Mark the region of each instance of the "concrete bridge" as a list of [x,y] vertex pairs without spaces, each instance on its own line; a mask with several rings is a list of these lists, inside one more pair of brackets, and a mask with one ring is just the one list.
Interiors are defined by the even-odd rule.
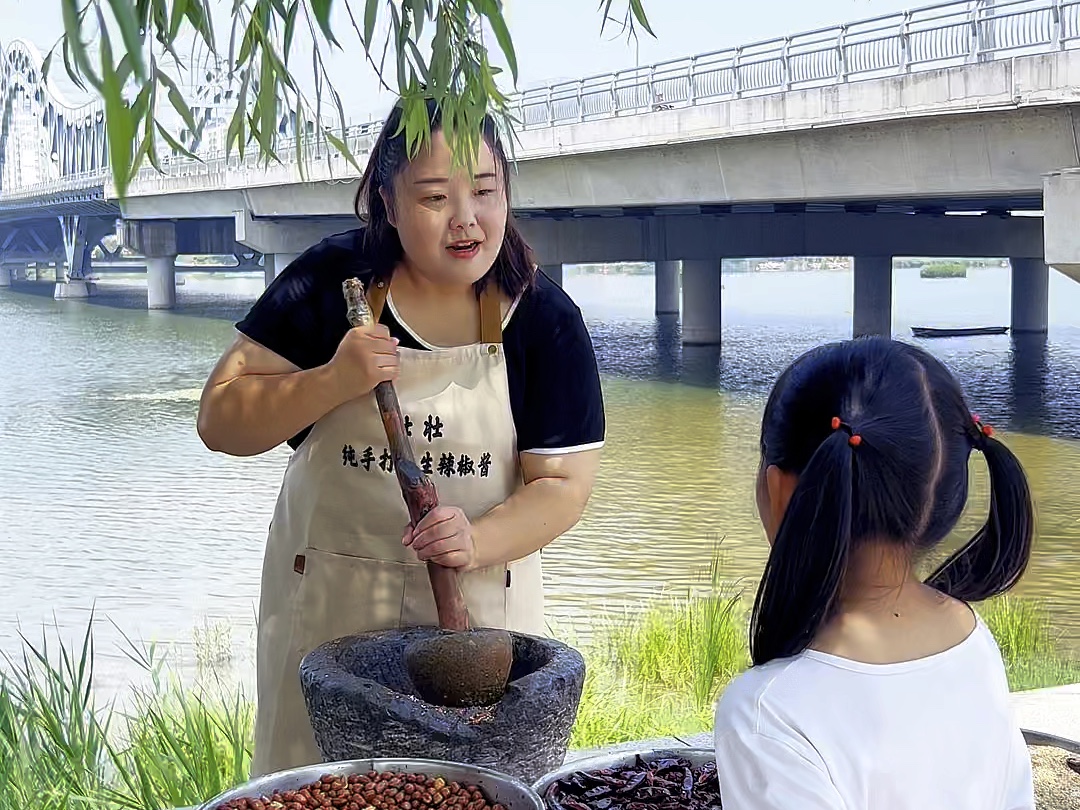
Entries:
[[[577,80],[523,93],[512,99],[520,121],[514,205],[528,239],[556,278],[565,262],[648,261],[657,263],[657,312],[682,312],[684,343],[713,344],[720,340],[720,260],[759,256],[844,255],[855,257],[854,334],[891,332],[891,258],[909,256],[1010,258],[1013,271],[1012,325],[1014,332],[1046,332],[1049,264],[1080,281],[1080,240],[1073,225],[1080,210],[1080,48],[1080,0],[962,0],[614,74]],[[269,167],[209,147],[199,149],[200,161],[163,155],[161,173],[148,168],[135,181],[121,210],[108,186],[106,165],[89,166],[79,156],[96,144],[93,126],[86,122],[75,160],[51,160],[55,176],[19,183],[0,157],[0,243],[51,228],[62,237],[68,273],[56,294],[85,294],[83,246],[94,243],[96,222],[111,230],[122,216],[126,242],[147,257],[151,306],[171,306],[176,254],[254,252],[264,255],[268,278],[326,234],[355,226],[351,211],[358,175],[341,157],[315,150],[297,164],[288,136],[278,145],[285,165]],[[377,123],[351,127],[348,145],[362,163],[378,132]],[[21,56],[21,73],[7,67],[7,86],[33,87],[33,61]],[[57,141],[57,116],[42,115],[43,128]],[[29,94],[50,104],[47,87]]]

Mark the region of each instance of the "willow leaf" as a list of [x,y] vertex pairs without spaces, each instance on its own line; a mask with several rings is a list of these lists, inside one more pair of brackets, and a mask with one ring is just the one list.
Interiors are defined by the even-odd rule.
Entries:
[[264,155],[269,154],[278,157],[274,153],[273,146],[276,134],[276,103],[277,99],[275,91],[277,86],[276,76],[271,61],[268,49],[263,47],[259,91],[258,95],[260,142]]
[[113,57],[110,39],[107,28],[102,24],[100,38],[100,45],[102,68],[102,95],[105,105],[106,123],[110,160],[117,192],[121,199],[125,198],[132,174],[132,154],[135,129],[132,112],[125,104],[122,93],[123,87],[113,66]]
[[175,83],[167,74],[160,70],[156,70],[155,72],[158,80],[167,87],[169,101],[177,112],[182,118],[189,131],[193,132],[196,128],[196,123],[195,118],[190,108]]
[[328,42],[340,49],[340,45],[333,33],[330,18],[333,0],[311,0],[312,8],[319,26]]
[[46,81],[49,77],[49,72],[51,68],[53,58],[55,51],[55,44],[54,46],[43,59],[41,70],[42,79]]
[[156,125],[159,132],[169,145],[176,151],[181,153],[185,156],[199,161],[199,157],[185,147],[169,133],[167,129],[158,122]]
[[643,5],[642,0],[630,0],[630,7],[634,17],[636,18],[638,22],[647,33],[655,37],[655,35],[648,21]]
[[477,0],[478,10],[487,18],[501,50],[505,56],[515,84],[518,77],[518,66],[516,54],[510,33],[502,13],[499,0]]
[[[128,0],[108,0],[111,11],[120,29],[127,56],[131,58],[134,74],[139,81],[146,79],[145,63],[143,55],[144,44],[139,22],[136,18],[134,5]],[[179,3],[184,0],[174,0]]]
[[370,53],[378,12],[380,0],[366,0],[363,43],[366,50]]
[[67,75],[78,88],[84,92],[87,90],[86,84],[83,79],[79,74],[71,59],[70,49],[66,40],[65,41],[62,48],[62,55]]
[[[91,67],[85,43],[81,40],[82,25],[77,0],[62,0],[62,11],[65,30],[65,43],[70,49],[70,55],[74,64],[75,71],[80,77],[84,77],[99,93],[103,92],[102,80]],[[65,59],[66,64],[71,64]],[[69,74],[72,72],[69,66]]]
[[295,24],[300,0],[293,0],[286,15],[284,38],[284,62],[286,66],[288,65],[292,43],[295,32]]
[[237,65],[243,64],[247,62],[251,56],[255,47],[257,34],[256,30],[257,22],[257,16],[253,12],[250,18],[241,43],[240,52],[237,58]]
[[190,0],[187,5],[186,10],[187,17],[194,29],[200,34],[211,53],[216,56],[217,52],[212,20],[209,8],[206,4],[208,0]]
[[187,10],[188,0],[173,0],[174,4],[172,10],[170,22],[167,35],[170,40],[175,40],[181,25],[187,14]]
[[412,39],[408,39],[407,43],[413,55],[413,62],[415,66],[419,71],[426,87],[431,84],[430,77],[430,73],[423,57],[416,44]]
[[349,149],[345,141],[337,137],[327,128],[324,133],[327,139],[345,158],[356,170],[358,173],[362,172],[361,168]]
[[146,123],[144,139],[147,146],[146,153],[151,164],[159,173],[163,173],[160,163],[157,146],[154,137],[156,120],[152,112],[145,119]]
[[295,117],[294,132],[293,132],[296,163],[300,173],[301,179],[305,179],[305,167],[303,159],[303,136],[305,130],[302,105],[298,95],[294,113]]

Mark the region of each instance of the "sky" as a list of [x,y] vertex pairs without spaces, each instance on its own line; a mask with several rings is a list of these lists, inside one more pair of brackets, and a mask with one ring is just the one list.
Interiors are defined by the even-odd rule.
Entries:
[[[553,81],[589,76],[634,67],[636,60],[644,65],[897,12],[927,4],[927,0],[719,0],[645,0],[645,8],[657,37],[642,33],[636,46],[613,29],[600,36],[599,0],[506,0],[506,14],[517,52],[520,73],[519,88],[537,87]],[[341,94],[347,118],[354,122],[383,117],[394,99],[380,88],[374,71],[366,64],[356,35],[330,61],[327,72]],[[61,0],[0,0],[0,45],[14,38],[29,39],[45,53],[62,33]],[[210,0],[216,8],[219,36],[226,26],[231,0]],[[350,30],[343,0],[335,2],[335,30]],[[300,73],[310,77],[310,50],[305,50],[306,57],[294,63]],[[613,15],[621,18],[627,0],[614,0]],[[69,84],[59,83],[73,102],[80,96]],[[350,0],[360,15],[363,11],[364,0]],[[64,74],[60,61],[54,74]]]

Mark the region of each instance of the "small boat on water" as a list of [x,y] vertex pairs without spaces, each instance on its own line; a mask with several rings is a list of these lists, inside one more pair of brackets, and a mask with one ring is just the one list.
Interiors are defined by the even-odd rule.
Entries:
[[1009,331],[1009,327],[1003,326],[991,326],[987,327],[964,327],[946,328],[924,327],[912,327],[913,337],[926,338],[963,337],[989,335],[1000,335],[1005,334]]

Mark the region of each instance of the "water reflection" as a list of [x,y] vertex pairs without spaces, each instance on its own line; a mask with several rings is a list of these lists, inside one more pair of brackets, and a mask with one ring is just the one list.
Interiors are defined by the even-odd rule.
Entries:
[[1049,343],[1046,334],[1017,334],[1012,337],[1010,355],[1012,406],[1012,423],[1015,429],[1025,432],[1041,432],[1053,419],[1047,402],[1050,385],[1049,374]]
[[656,317],[656,328],[657,366],[655,377],[666,382],[677,381],[680,377],[682,356],[681,349],[681,336],[680,323],[678,314],[663,314]]
[[720,376],[721,346],[689,346],[682,347],[682,370],[680,381],[687,385],[716,389]]

